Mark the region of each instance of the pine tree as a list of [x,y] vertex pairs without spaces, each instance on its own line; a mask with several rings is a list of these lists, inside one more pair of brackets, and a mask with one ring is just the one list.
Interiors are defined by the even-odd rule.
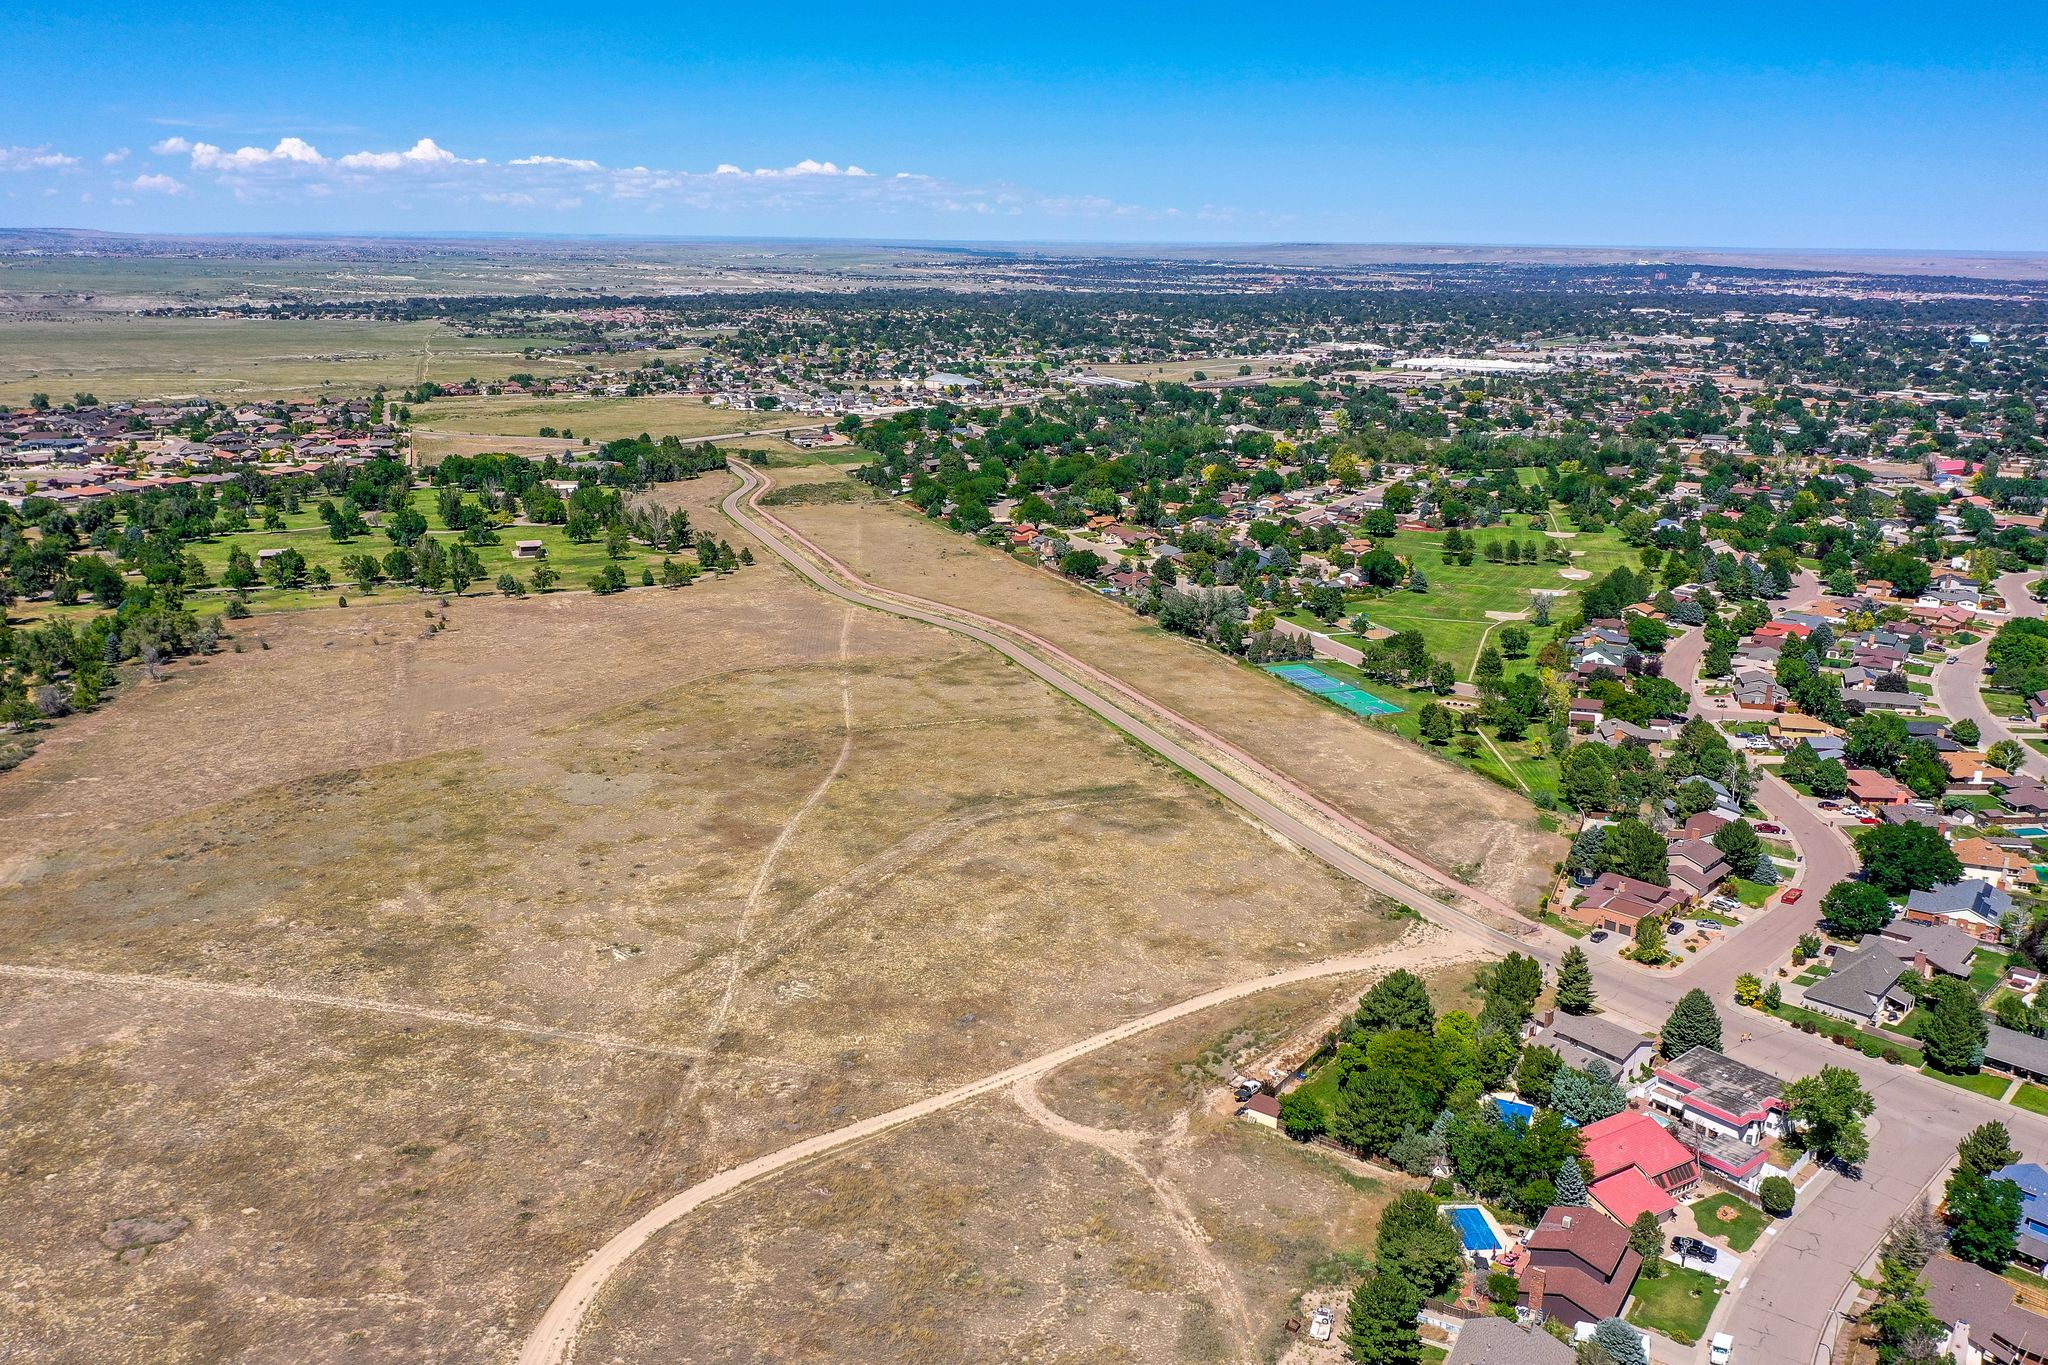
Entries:
[[1722,1039],[1721,1021],[1710,999],[1703,990],[1696,988],[1682,996],[1664,1025],[1660,1045],[1665,1058],[1677,1058],[1696,1046],[1716,1051],[1720,1051]]
[[1625,1321],[1617,1316],[1601,1320],[1596,1327],[1593,1338],[1618,1365],[1651,1365],[1639,1333]]
[[1989,1121],[1973,1129],[1958,1145],[1958,1166],[1960,1170],[1987,1177],[2020,1159],[2020,1153],[2012,1147],[2008,1130],[1999,1121]]
[[1427,1033],[1434,1031],[1435,1017],[1425,984],[1419,976],[1404,969],[1397,969],[1373,985],[1362,997],[1351,1022],[1354,1041],[1361,1041],[1383,1031],[1404,1030]]
[[1642,1273],[1646,1279],[1658,1279],[1664,1272],[1664,1264],[1660,1258],[1663,1243],[1661,1223],[1656,1213],[1645,1209],[1633,1221],[1629,1230],[1629,1245],[1643,1258]]
[[1590,1197],[1579,1161],[1576,1157],[1568,1157],[1561,1163],[1555,1183],[1555,1204],[1569,1207],[1586,1207],[1590,1205]]
[[1354,1290],[1347,1316],[1345,1339],[1353,1360],[1363,1365],[1421,1365],[1422,1345],[1416,1320],[1421,1304],[1420,1295],[1397,1271],[1381,1270]]
[[1595,1002],[1594,984],[1588,957],[1582,948],[1574,944],[1565,953],[1559,963],[1556,990],[1556,1006],[1565,1013],[1572,1015],[1585,1015],[1591,1011]]

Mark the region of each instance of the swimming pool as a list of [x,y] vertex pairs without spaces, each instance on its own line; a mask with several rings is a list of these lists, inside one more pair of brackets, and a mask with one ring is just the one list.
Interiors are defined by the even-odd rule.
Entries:
[[1512,1127],[1526,1127],[1534,1118],[1535,1106],[1520,1100],[1495,1098],[1494,1102],[1496,1110],[1503,1121]]
[[1485,1213],[1478,1208],[1470,1206],[1453,1206],[1443,1210],[1457,1228],[1466,1251],[1491,1252],[1499,1250],[1502,1245]]

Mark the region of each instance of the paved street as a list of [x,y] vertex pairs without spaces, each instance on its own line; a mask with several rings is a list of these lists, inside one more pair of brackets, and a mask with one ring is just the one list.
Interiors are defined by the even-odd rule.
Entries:
[[[2011,729],[1986,706],[1980,693],[1991,634],[1987,633],[1975,643],[1957,651],[1957,663],[1938,665],[1932,680],[1936,702],[1950,719],[1972,719],[1981,730],[1981,748],[2001,740],[2015,738]],[[2027,593],[2027,584],[2040,575],[2029,573],[2014,573],[2001,576],[1997,588],[2007,604],[2009,616],[2040,617],[2045,605],[2036,601]],[[2026,754],[2021,770],[2038,778],[2048,778],[2048,756],[2023,744]]]

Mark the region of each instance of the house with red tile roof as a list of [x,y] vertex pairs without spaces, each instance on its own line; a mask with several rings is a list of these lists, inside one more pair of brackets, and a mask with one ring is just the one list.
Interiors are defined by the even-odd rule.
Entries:
[[1697,1186],[1701,1175],[1694,1154],[1647,1113],[1631,1109],[1583,1127],[1583,1155],[1593,1168],[1590,1191],[1595,1201],[1626,1226],[1641,1213],[1649,1210],[1662,1220],[1676,1211],[1677,1200]]
[[1913,798],[1911,791],[1886,774],[1874,770],[1855,768],[1847,772],[1849,797],[1863,804],[1880,806],[1902,804]]

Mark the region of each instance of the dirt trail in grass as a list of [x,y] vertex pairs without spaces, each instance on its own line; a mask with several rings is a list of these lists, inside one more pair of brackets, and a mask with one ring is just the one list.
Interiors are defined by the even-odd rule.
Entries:
[[[1188,1115],[1181,1113],[1166,1134],[1155,1138],[1129,1131],[1094,1128],[1063,1117],[1048,1107],[1037,1092],[1038,1075],[1019,1079],[1008,1092],[1027,1115],[1055,1135],[1112,1155],[1147,1184],[1208,1283],[1224,1316],[1234,1329],[1242,1359],[1256,1356],[1257,1334],[1247,1305],[1234,1277],[1210,1249],[1211,1237],[1186,1201],[1160,1171],[1160,1157],[1188,1139]],[[1152,1162],[1145,1159],[1148,1147],[1156,1154]]]
[[[680,1047],[601,1033],[525,1022],[408,1003],[142,973],[114,973],[21,964],[0,964],[0,977],[48,981],[159,994],[189,994],[390,1016],[549,1040],[576,1043],[607,1050],[700,1060],[710,1057],[709,1049]],[[806,1072],[812,1067],[754,1058],[752,1064]]]

